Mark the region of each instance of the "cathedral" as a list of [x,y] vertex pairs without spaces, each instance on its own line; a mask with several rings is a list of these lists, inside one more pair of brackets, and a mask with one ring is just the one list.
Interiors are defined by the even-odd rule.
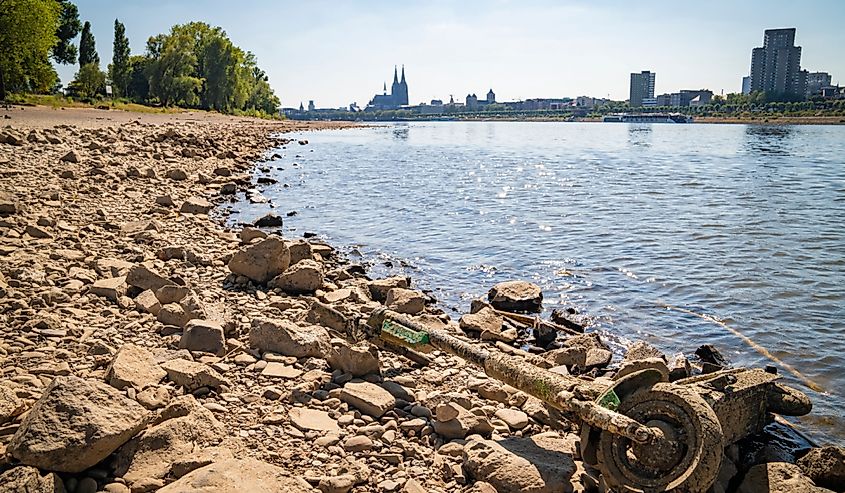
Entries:
[[395,109],[409,105],[408,88],[405,77],[404,66],[403,64],[400,81],[397,67],[394,67],[394,77],[390,94],[387,93],[386,82],[384,85],[383,94],[379,94],[375,95],[368,105],[368,109],[380,110]]

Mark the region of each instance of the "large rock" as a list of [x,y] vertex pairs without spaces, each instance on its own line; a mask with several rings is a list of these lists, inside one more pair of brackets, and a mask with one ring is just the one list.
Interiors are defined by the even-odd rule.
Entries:
[[7,192],[0,191],[0,216],[5,216],[12,215],[16,214],[21,211],[20,204],[17,197]]
[[488,293],[488,299],[495,309],[512,312],[540,312],[543,298],[541,288],[535,284],[524,281],[508,281],[494,285]]
[[226,428],[213,416],[212,412],[200,405],[193,396],[187,395],[175,399],[162,411],[158,422],[120,448],[116,455],[115,472],[138,490],[138,481],[162,480],[171,475],[174,464],[184,462],[184,458],[193,456],[201,449],[215,445],[226,436]]
[[425,307],[425,296],[419,291],[402,288],[393,288],[388,291],[385,302],[388,308],[399,313],[410,314],[414,315],[422,312]]
[[118,350],[106,371],[105,379],[113,387],[120,389],[130,386],[140,390],[146,387],[157,384],[166,376],[166,372],[157,364],[155,356],[148,349],[131,344],[126,344]]
[[126,397],[114,388],[98,381],[69,376],[55,378],[32,408],[14,435],[8,446],[8,452],[24,464],[50,471],[77,473],[94,466],[122,445],[145,426],[148,414],[142,406]]
[[183,308],[180,304],[175,303],[171,303],[160,307],[156,316],[158,321],[166,325],[171,325],[181,327],[185,327],[194,317]]
[[354,407],[363,413],[378,419],[385,414],[388,410],[393,409],[396,403],[395,398],[386,390],[374,384],[367,382],[349,382],[343,388],[340,395],[341,400]]
[[459,326],[465,333],[472,334],[478,334],[482,340],[500,340],[506,342],[511,342],[516,339],[515,331],[503,330],[503,317],[499,315],[490,307],[485,307],[475,313],[466,314],[462,315],[459,321]]
[[405,277],[398,276],[389,278],[369,281],[368,286],[373,301],[386,302],[387,293],[394,288],[409,288],[409,280]]
[[184,387],[187,391],[191,392],[202,387],[220,388],[222,386],[230,386],[229,382],[213,369],[204,364],[177,358],[162,363],[161,366],[166,372],[169,379],[176,384]]
[[122,276],[111,278],[96,280],[90,289],[90,292],[95,295],[104,297],[116,302],[120,298],[125,295],[127,286],[126,285],[126,278]]
[[839,492],[845,491],[845,448],[829,446],[828,447],[816,448],[809,451],[805,456],[798,460],[797,464],[806,476],[813,480],[816,485]]
[[223,328],[219,323],[207,320],[193,319],[186,324],[184,332],[180,339],[179,348],[202,352],[211,353],[220,356],[226,353],[226,343]]
[[160,493],[241,493],[245,492],[256,493],[318,493],[309,484],[299,477],[291,477],[287,471],[279,467],[253,459],[232,459],[214,463],[196,470],[158,491]]
[[784,462],[771,462],[753,466],[748,470],[736,493],[759,493],[763,492],[770,493],[830,493],[830,490],[815,485],[811,479],[803,475],[800,466]]
[[194,214],[206,215],[213,207],[211,203],[202,197],[190,197],[183,202],[180,208],[180,212]]
[[229,270],[236,274],[242,275],[258,283],[265,283],[284,272],[290,266],[290,252],[284,241],[280,237],[272,236],[257,243],[246,246],[233,255],[228,264]]
[[337,422],[327,412],[308,408],[291,408],[288,413],[290,419],[294,426],[303,431],[339,431],[340,429]]
[[0,381],[0,423],[4,423],[9,420],[22,414],[26,409],[26,403],[17,394],[17,390],[12,382],[8,381]]
[[566,366],[571,370],[576,368],[582,371],[598,367],[603,367],[610,363],[612,357],[612,353],[607,345],[602,342],[598,334],[594,333],[588,333],[571,337],[564,342],[561,348],[547,352],[544,356],[556,365],[562,365]]
[[455,402],[447,402],[439,404],[435,408],[435,414],[436,418],[433,422],[433,427],[435,432],[448,439],[462,439],[471,434],[487,435],[493,431],[493,426],[485,416],[472,413],[461,405]]
[[127,274],[126,279],[126,283],[144,290],[150,290],[155,291],[166,285],[173,284],[170,280],[144,265],[140,264],[132,267]]
[[161,304],[155,294],[152,290],[145,290],[135,297],[134,301],[136,310],[143,313],[149,313],[155,316],[157,316],[161,309]]
[[291,266],[302,260],[314,260],[314,254],[312,246],[307,240],[294,240],[296,241],[289,242],[288,245],[291,255]]
[[268,286],[279,288],[290,294],[299,294],[312,293],[322,286],[324,278],[322,267],[318,262],[308,259],[304,259],[290,266],[281,274],[272,279]]
[[64,483],[60,477],[54,473],[48,473],[42,477],[38,469],[34,467],[24,466],[19,466],[8,470],[0,475],[0,491],[7,493],[65,493]]
[[308,322],[330,328],[342,333],[347,332],[347,326],[349,321],[345,315],[336,309],[329,305],[318,301],[313,301],[306,319]]
[[255,221],[253,225],[257,227],[268,227],[266,228],[275,227],[283,227],[283,219],[275,214],[271,212],[260,218]]
[[315,325],[301,327],[289,320],[259,319],[253,319],[249,333],[250,346],[265,352],[269,351],[299,358],[304,357],[313,357],[324,358],[330,350],[330,338],[328,332],[322,327]]
[[529,438],[509,438],[499,441],[473,439],[467,442],[463,449],[464,467],[472,478],[490,483],[498,493],[520,493],[529,491],[533,493],[566,493],[574,491],[572,481],[578,482],[578,478],[573,478],[576,468],[572,455],[575,451],[575,436],[563,438],[555,432],[537,434]]
[[375,348],[366,343],[360,343],[352,345],[341,339],[334,339],[332,342],[332,348],[327,358],[328,362],[332,369],[340,370],[355,376],[361,376],[380,373],[379,359],[375,350]]

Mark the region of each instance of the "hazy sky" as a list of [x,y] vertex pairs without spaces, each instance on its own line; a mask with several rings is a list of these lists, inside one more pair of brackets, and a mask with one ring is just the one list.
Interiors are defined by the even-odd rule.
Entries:
[[[803,47],[801,65],[811,71],[826,71],[845,84],[845,0],[770,0],[689,2],[649,0],[630,1],[510,0],[391,0],[332,1],[214,0],[76,0],[82,21],[91,21],[103,70],[111,60],[114,18],[125,23],[133,54],[142,54],[148,36],[168,31],[172,24],[195,20],[221,26],[239,47],[254,52],[285,107],[314,99],[318,107],[337,107],[356,102],[363,107],[386,80],[390,86],[394,65],[405,64],[411,105],[436,98],[447,100],[451,93],[462,102],[468,92],[482,96],[492,87],[500,101],[541,97],[590,96],[627,99],[630,72],[649,70],[656,72],[656,94],[700,87],[727,93],[741,90],[741,77],[749,72],[751,48],[761,45],[764,28],[797,27],[796,44]],[[72,78],[77,66],[57,68],[64,84]]]

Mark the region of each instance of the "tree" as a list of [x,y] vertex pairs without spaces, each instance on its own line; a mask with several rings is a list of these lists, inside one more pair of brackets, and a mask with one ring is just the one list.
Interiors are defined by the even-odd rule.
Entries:
[[89,63],[80,68],[71,84],[71,89],[86,97],[91,98],[104,91],[106,78],[106,74],[101,71],[96,63]]
[[78,17],[78,10],[76,5],[66,0],[59,0],[61,11],[59,19],[59,24],[56,32],[57,42],[52,49],[52,57],[58,64],[72,64],[76,63],[77,57],[77,47],[71,43],[71,40],[77,36],[81,28],[81,24]]
[[129,67],[128,82],[126,96],[137,102],[145,102],[149,96],[149,82],[147,77],[149,61],[147,57],[140,55],[136,55],[129,58]]
[[157,97],[164,107],[172,104],[194,106],[199,102],[198,92],[202,87],[202,80],[193,76],[195,66],[197,62],[193,39],[186,33],[177,33],[169,36],[162,35],[148,39],[148,52],[150,56],[149,69],[149,87],[151,95]]
[[0,0],[0,100],[5,100],[7,90],[27,90],[49,88],[55,83],[56,75],[48,60],[50,50],[56,41],[56,28],[58,24],[59,6],[54,0]]
[[83,26],[81,33],[79,45],[79,60],[80,68],[92,63],[99,65],[100,60],[95,48],[95,39],[91,31],[91,26],[90,22],[86,21]]
[[110,69],[110,75],[112,82],[115,86],[119,95],[125,97],[127,94],[130,72],[130,67],[129,63],[130,51],[129,41],[125,34],[125,26],[116,19],[114,25],[113,59]]
[[150,98],[156,98],[164,105],[172,104],[193,106],[225,112],[252,111],[274,114],[278,111],[279,101],[270,87],[265,73],[259,69],[254,55],[234,45],[222,29],[198,22],[173,26],[168,34],[162,34],[149,38],[145,56]]

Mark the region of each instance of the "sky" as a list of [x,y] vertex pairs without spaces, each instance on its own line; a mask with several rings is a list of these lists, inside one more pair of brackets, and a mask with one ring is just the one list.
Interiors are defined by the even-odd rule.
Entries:
[[[845,28],[845,0],[766,0],[689,2],[654,0],[428,0],[296,0],[121,0],[76,0],[82,22],[90,20],[103,70],[111,60],[115,17],[125,24],[133,54],[142,54],[148,37],[167,31],[175,24],[199,20],[224,29],[236,45],[255,54],[285,108],[314,100],[317,107],[342,107],[354,102],[363,107],[387,82],[389,90],[395,65],[405,65],[411,105],[436,99],[463,101],[470,92],[482,98],[492,87],[498,101],[586,96],[627,99],[631,72],[656,71],[656,94],[706,88],[717,94],[741,91],[741,77],[748,74],[752,47],[761,46],[764,28],[797,27],[796,45],[802,46],[802,69],[830,72],[834,82],[845,83]],[[78,66],[58,66],[62,83],[70,82]]]

